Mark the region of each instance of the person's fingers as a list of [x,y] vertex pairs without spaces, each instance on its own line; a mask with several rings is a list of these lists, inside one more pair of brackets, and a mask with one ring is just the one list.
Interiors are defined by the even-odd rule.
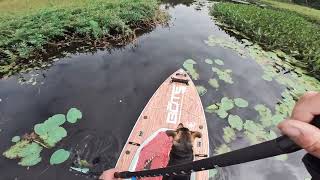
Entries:
[[297,120],[286,120],[282,122],[278,125],[278,127],[282,133],[288,136],[298,145],[302,148],[309,152],[311,154],[320,158],[320,130],[316,127],[310,124]]
[[291,119],[294,119],[305,122],[311,122],[314,116],[320,114],[320,93],[318,92],[314,92],[310,91],[310,92],[305,93],[298,101],[295,106],[292,112]]

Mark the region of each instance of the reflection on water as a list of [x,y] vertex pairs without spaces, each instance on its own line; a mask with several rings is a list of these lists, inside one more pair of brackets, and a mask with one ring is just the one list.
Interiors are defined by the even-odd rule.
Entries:
[[[36,77],[29,83],[19,84],[18,75],[5,80],[0,80],[0,130],[1,152],[11,145],[11,137],[29,132],[33,125],[40,122],[54,114],[65,112],[71,107],[80,108],[83,114],[83,118],[77,125],[66,127],[69,135],[56,147],[67,149],[72,152],[72,158],[66,163],[56,166],[49,166],[48,159],[55,149],[44,151],[41,155],[45,159],[38,165],[28,169],[17,166],[16,162],[0,157],[0,165],[1,179],[34,180],[40,179],[59,180],[64,179],[73,180],[88,179],[83,176],[78,176],[73,172],[68,171],[70,167],[84,160],[96,171],[114,166],[124,144],[137,118],[149,99],[161,83],[173,72],[182,67],[183,62],[190,58],[197,62],[194,67],[199,73],[199,80],[195,81],[195,85],[204,85],[207,89],[207,93],[201,98],[204,106],[220,101],[222,97],[242,97],[250,103],[249,108],[232,110],[232,114],[238,114],[244,119],[250,119],[257,115],[252,106],[261,102],[270,108],[278,101],[284,88],[273,82],[267,82],[261,79],[263,72],[260,66],[254,62],[239,56],[237,52],[221,47],[209,47],[204,42],[210,34],[219,37],[229,37],[226,33],[220,30],[218,26],[214,25],[208,14],[207,8],[197,11],[197,3],[193,4],[189,1],[183,1],[184,5],[177,1],[166,1],[171,18],[170,27],[158,27],[153,31],[138,38],[135,44],[131,44],[122,49],[115,49],[111,51],[99,50],[95,53],[77,53],[56,62],[50,69],[46,70],[33,72],[33,74],[42,74],[37,76],[25,75],[28,83],[31,77]],[[223,180],[301,180],[308,176],[300,160],[303,153],[290,155],[288,161],[279,161],[272,158],[265,160],[224,168],[219,168],[215,179]],[[225,69],[232,69],[233,84],[221,83],[218,91],[208,85],[208,80],[214,76],[210,66],[204,62],[206,58],[215,59],[223,59]],[[216,147],[224,143],[223,136],[223,127],[227,126],[227,121],[221,120],[214,114],[206,113],[210,138],[210,149],[212,155]],[[251,143],[239,134],[238,139],[230,144],[231,150],[247,146]]]

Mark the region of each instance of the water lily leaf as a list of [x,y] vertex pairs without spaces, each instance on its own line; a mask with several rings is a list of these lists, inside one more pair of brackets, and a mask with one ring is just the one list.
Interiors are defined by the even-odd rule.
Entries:
[[196,88],[199,95],[202,96],[207,92],[207,89],[203,86],[197,85]]
[[281,114],[275,114],[272,118],[272,124],[276,126],[285,119],[285,118],[286,117]]
[[269,74],[265,74],[262,76],[262,80],[263,79],[267,81],[272,81],[272,76],[268,75]]
[[213,78],[214,79],[209,79],[209,82],[208,80],[209,85],[216,89],[219,88],[219,84],[217,80]]
[[276,133],[272,130],[270,130],[268,134],[267,140],[272,140],[277,138],[278,137]]
[[227,117],[228,115],[228,114],[225,110],[221,109],[218,109],[216,112],[219,117],[223,119]]
[[193,78],[191,79],[197,80],[199,79],[199,75],[194,67],[195,64],[197,64],[194,60],[190,59],[187,59],[183,64],[183,66],[186,70],[188,74],[191,74],[189,75]]
[[231,127],[238,130],[239,131],[241,131],[243,128],[243,122],[241,118],[237,115],[232,115],[230,114],[228,118],[228,122]]
[[243,129],[245,129],[245,131],[244,133],[249,140],[250,140],[251,144],[256,144],[264,141],[267,140],[269,134],[265,131],[263,126],[262,125],[251,120],[246,120],[243,126]]
[[221,109],[225,111],[231,110],[234,106],[234,104],[233,100],[228,98],[229,97],[224,97],[221,99],[220,108]]
[[234,129],[228,126],[224,128],[223,129],[223,133],[224,131],[223,138],[226,143],[230,143],[231,141],[236,139],[236,135]]
[[46,125],[46,126],[50,127],[51,126],[59,126],[65,123],[66,119],[64,114],[57,114],[55,115],[54,115],[44,122]]
[[60,149],[56,151],[51,155],[50,159],[50,163],[51,165],[55,165],[60,164],[64,162],[69,158],[70,154],[70,152],[63,149]]
[[28,156],[27,156],[21,159],[21,160],[18,164],[22,166],[33,166],[39,163],[40,161],[41,163],[42,158],[38,155],[40,154],[33,154]]
[[71,123],[76,123],[77,121],[78,120],[82,118],[82,114],[81,111],[76,108],[72,108],[68,111],[67,116],[67,121]]
[[211,59],[205,59],[205,63],[210,64],[210,65],[214,63],[213,62]]
[[223,61],[219,59],[215,59],[214,62],[219,65],[224,65],[224,62]]
[[6,158],[13,159],[21,158],[20,162],[18,164],[22,166],[32,166],[37,164],[41,161],[40,154],[41,150],[42,152],[42,147],[36,143],[32,142],[31,144],[30,142],[26,140],[23,140],[16,143],[16,144],[12,146],[6,151],[3,154]]
[[214,150],[215,151],[215,155],[223,154],[231,151],[231,148],[226,145],[227,144],[223,144],[221,145]]
[[260,116],[260,120],[262,123],[263,127],[270,127],[272,124],[272,115],[271,110],[264,105],[260,104],[257,105],[253,108],[258,112]]
[[212,67],[212,71],[216,73],[218,75],[219,79],[225,81],[226,83],[233,84],[233,81],[231,76],[232,70],[229,69],[225,70],[221,70],[215,67]]
[[213,113],[214,112],[219,108],[216,104],[213,104],[211,105],[207,107],[206,107],[205,111],[209,113]]
[[[214,179],[218,173],[218,170],[216,169],[212,169],[210,170],[209,171],[209,176],[210,180],[212,177]],[[311,180],[311,179],[310,178],[310,180]]]
[[20,136],[14,136],[11,140],[12,142],[16,142],[20,141]]
[[46,135],[47,134],[47,130],[44,124],[42,123],[38,124],[37,123],[34,127],[34,130],[37,135],[42,136]]
[[277,160],[282,161],[286,161],[288,159],[288,155],[286,154],[282,154],[284,155],[280,155],[273,157]]
[[235,105],[241,108],[249,107],[247,106],[249,105],[247,101],[241,98],[235,98],[234,101]]

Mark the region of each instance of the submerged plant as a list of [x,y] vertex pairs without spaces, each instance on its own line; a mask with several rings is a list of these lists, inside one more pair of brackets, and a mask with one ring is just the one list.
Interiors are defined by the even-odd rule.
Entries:
[[215,59],[214,62],[219,65],[224,65],[224,62],[223,61],[219,59]]
[[234,129],[229,126],[228,126],[224,128],[223,129],[223,133],[224,131],[223,138],[226,143],[230,143],[231,141],[236,139],[236,135]]
[[217,155],[226,153],[231,151],[231,148],[226,145],[227,144],[223,144],[219,146],[220,147],[215,148],[214,152],[216,152],[213,154]]
[[199,75],[194,67],[195,64],[197,64],[194,60],[190,59],[188,59],[184,61],[183,66],[190,75],[193,78],[191,79],[197,80],[199,79]]
[[209,59],[205,59],[205,63],[210,64],[210,65],[213,64],[213,60]]

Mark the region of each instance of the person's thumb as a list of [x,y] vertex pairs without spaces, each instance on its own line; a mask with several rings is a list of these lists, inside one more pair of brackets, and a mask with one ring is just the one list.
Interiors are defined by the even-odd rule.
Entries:
[[303,148],[308,152],[311,154],[320,158],[320,129],[310,124],[301,121],[295,120],[285,120],[278,125],[278,127],[282,133],[288,136],[298,145]]

